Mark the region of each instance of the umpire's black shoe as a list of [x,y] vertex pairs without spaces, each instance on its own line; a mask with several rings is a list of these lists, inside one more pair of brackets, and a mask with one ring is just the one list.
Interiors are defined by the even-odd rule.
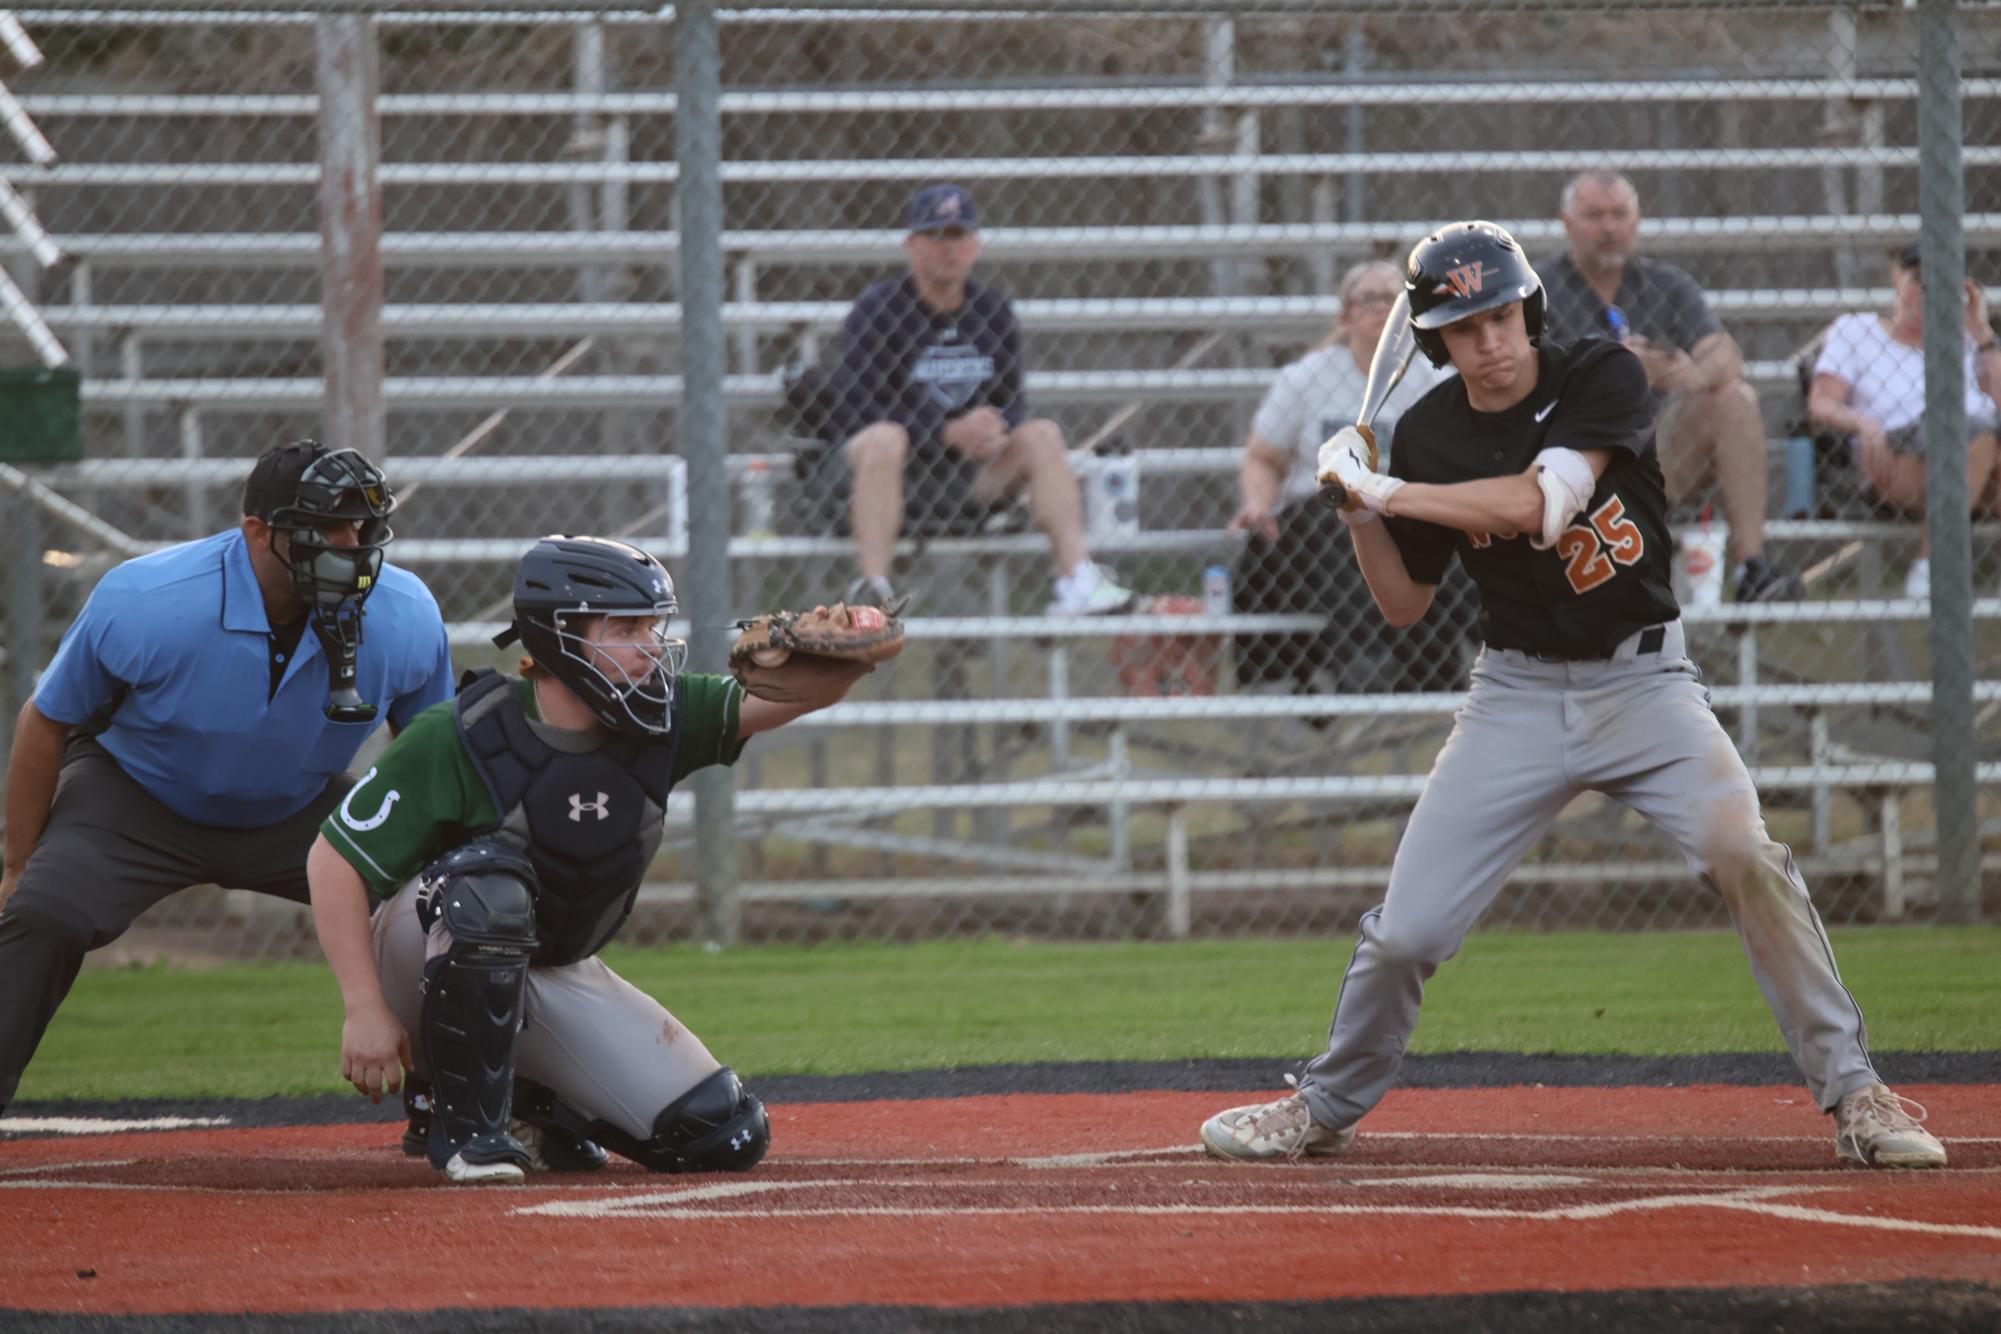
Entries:
[[1795,601],[1804,597],[1804,585],[1796,575],[1774,564],[1761,554],[1751,557],[1740,566],[1737,572],[1734,600],[1740,603]]

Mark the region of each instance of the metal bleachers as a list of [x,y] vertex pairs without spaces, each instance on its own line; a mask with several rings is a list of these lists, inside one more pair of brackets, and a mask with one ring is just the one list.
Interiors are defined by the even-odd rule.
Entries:
[[[752,468],[796,488],[782,432],[783,368],[825,347],[869,279],[903,265],[902,232],[882,226],[915,184],[966,181],[981,197],[982,275],[1013,294],[1029,346],[1027,391],[1080,445],[1102,444],[1137,463],[1143,504],[1138,529],[1091,533],[1092,555],[1147,592],[1184,588],[1244,536],[1226,529],[1250,407],[1339,314],[1330,277],[1349,262],[1399,255],[1456,203],[1506,222],[1538,261],[1565,244],[1554,210],[1562,180],[1582,168],[1614,164],[1657,184],[1641,245],[1708,281],[1771,424],[1798,384],[1791,352],[1833,316],[1890,301],[1880,257],[1917,235],[1914,78],[1690,72],[1579,77],[1561,59],[1508,76],[1337,68],[1045,79],[942,68],[935,87],[785,85],[796,69],[758,70],[776,86],[727,86],[720,101],[732,482]],[[811,716],[755,752],[734,802],[741,826],[814,846],[913,854],[881,875],[745,876],[744,901],[1074,893],[1158,894],[1166,931],[1189,931],[1192,893],[1380,885],[1388,861],[1344,864],[1324,842],[1314,866],[1262,860],[1254,824],[1297,804],[1394,823],[1407,810],[1459,694],[1210,694],[1140,698],[1117,675],[1120,644],[1195,642],[1226,653],[1236,636],[1319,629],[1292,617],[1151,613],[1089,619],[1023,614],[1041,590],[1048,543],[1034,532],[905,541],[956,580],[909,621],[910,648],[863,698]],[[509,567],[559,511],[604,526],[674,562],[688,555],[688,471],[675,451],[682,362],[671,87],[604,87],[604,34],[664,45],[668,15],[483,19],[547,32],[536,61],[454,92],[407,67],[377,101],[391,145],[381,175],[390,480],[423,497],[391,553],[439,589],[456,650],[489,653]],[[318,422],[324,391],[311,83],[266,79],[241,94],[227,68],[154,72],[132,88],[98,72],[65,83],[15,83],[20,105],[67,152],[7,173],[49,220],[62,266],[43,272],[36,304],[79,356],[92,459],[35,473],[43,515],[124,556],[206,529],[224,512],[250,454],[280,431]],[[1916,660],[1927,604],[1875,596],[1886,581],[1844,575],[1813,590],[1820,601],[1691,609],[1716,700],[1759,783],[1804,829],[1808,870],[1866,872],[1903,912],[1905,799],[1932,780],[1913,742],[1931,697]],[[728,543],[735,597],[748,612],[774,587],[839,589],[849,541],[784,518]],[[1659,858],[1592,829],[1584,852],[1532,865],[1525,876],[1582,885],[1682,878]],[[1618,126],[1498,148],[1414,123],[1440,107],[1501,122],[1519,107]],[[1765,535],[1795,568],[1838,545],[1908,543],[1908,523],[1773,519]],[[870,117],[996,118],[986,137],[943,133],[937,142],[853,132]],[[72,7],[17,11],[29,24],[145,28],[169,13]],[[1203,864],[1199,819],[1243,807],[1248,853]],[[1963,234],[1978,263],[2001,258],[2001,215],[1975,193]],[[518,433],[479,443],[453,415],[541,414]],[[1260,728],[1312,727],[1294,770],[1275,767]],[[1367,111],[1370,135],[1310,137],[1316,152],[1286,138]],[[1873,139],[1841,141],[1853,108],[1889,109]],[[1149,148],[1093,127],[1158,114]],[[724,15],[727,23],[872,21],[863,15]],[[307,17],[278,9],[206,17],[290,28]],[[1969,108],[2001,100],[2001,77],[1964,80]],[[2001,168],[2001,149],[1970,135],[1969,171]],[[590,358],[545,371],[552,346],[591,343]],[[474,21],[386,11],[383,29]],[[691,799],[677,795],[668,815],[677,837],[692,828]],[[1101,812],[1086,839],[1069,839],[1069,814]],[[1105,458],[1076,448],[1072,469],[1088,482]],[[2001,622],[2001,599],[1974,608],[1977,632]],[[1655,134],[1654,111],[1681,116],[1686,134]],[[653,885],[649,902],[681,902],[686,885]],[[27,246],[0,236],[0,256],[26,267]],[[2001,709],[2001,685],[1981,682],[1975,698]],[[599,29],[599,70],[576,34]]]

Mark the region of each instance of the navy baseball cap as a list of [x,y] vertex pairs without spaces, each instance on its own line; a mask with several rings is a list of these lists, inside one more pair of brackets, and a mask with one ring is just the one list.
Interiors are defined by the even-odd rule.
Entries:
[[979,230],[978,210],[969,192],[959,185],[947,183],[937,183],[920,188],[910,199],[906,208],[906,229],[912,233],[923,233],[955,228],[967,231]]
[[1909,269],[1915,269],[1921,266],[1921,242],[1914,240],[1899,253],[1898,260],[1899,267]]
[[302,439],[270,447],[260,455],[246,481],[243,496],[243,514],[269,520],[277,509],[292,505],[297,499],[301,477],[313,461],[329,451],[316,440]]

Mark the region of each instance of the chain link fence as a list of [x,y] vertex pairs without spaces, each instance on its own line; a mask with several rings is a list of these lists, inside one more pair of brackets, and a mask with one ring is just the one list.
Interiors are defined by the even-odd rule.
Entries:
[[[911,646],[841,708],[754,742],[736,771],[734,878],[693,885],[694,807],[675,802],[666,851],[626,939],[909,937],[1003,931],[1076,937],[1339,932],[1380,895],[1404,817],[1443,738],[1479,638],[1471,592],[1455,574],[1422,624],[1383,629],[1334,522],[1307,502],[1312,447],[1349,420],[1404,252],[1437,222],[1478,215],[1509,225],[1542,271],[1558,336],[1624,337],[1654,377],[1692,647],[1762,789],[1773,834],[1792,845],[1830,921],[1888,920],[1936,914],[1931,617],[1972,646],[1973,714],[1979,833],[1994,838],[2001,563],[1993,552],[1999,359],[1984,297],[2001,265],[2001,22],[1988,7],[1938,7],[1957,32],[1961,77],[1920,78],[1919,14],[1904,6],[1332,5],[1103,6],[1086,13],[946,4],[718,12],[730,606],[693,608],[711,619],[834,597],[870,574],[913,597]],[[492,664],[514,557],[549,530],[626,535],[683,569],[698,458],[685,457],[674,15],[501,6],[377,13],[388,470],[404,501],[394,556],[433,587],[465,665]],[[82,372],[84,460],[9,475],[8,720],[101,571],[132,552],[232,525],[238,484],[259,449],[321,428],[322,379],[315,17],[214,6],[15,11],[44,60],[5,75],[7,126],[29,120],[57,156],[6,168],[21,208],[63,254],[47,264],[17,216],[5,267]],[[1724,916],[1669,843],[1616,804],[1587,797],[1534,849],[1489,922],[1535,927],[1707,926]],[[1974,603],[1927,596],[1925,378],[1921,222],[1964,244],[1963,411]],[[157,909],[134,938],[194,952],[309,952],[311,934],[291,908],[197,890]],[[1921,218],[1919,108],[1960,105],[1964,215]],[[989,294],[938,320],[907,299],[963,265]],[[1436,378],[1420,369],[1392,400],[1384,425]],[[910,384],[878,374],[904,348]],[[0,364],[37,360],[24,336]]]

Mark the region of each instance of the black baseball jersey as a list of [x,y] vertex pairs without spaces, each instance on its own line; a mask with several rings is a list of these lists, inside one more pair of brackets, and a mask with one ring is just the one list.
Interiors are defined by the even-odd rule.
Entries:
[[1611,450],[1613,456],[1589,502],[1550,550],[1534,550],[1529,535],[1478,535],[1401,516],[1384,520],[1412,579],[1436,585],[1456,553],[1480,591],[1482,636],[1490,646],[1579,661],[1606,657],[1624,638],[1647,626],[1679,618],[1671,585],[1672,542],[1666,524],[1664,483],[1655,452],[1653,413],[1644,369],[1636,356],[1617,343],[1589,340],[1573,344],[1543,342],[1536,386],[1519,404],[1501,413],[1471,409],[1463,380],[1447,379],[1408,410],[1399,423],[1391,473],[1410,482],[1449,484],[1521,473],[1542,449]]

